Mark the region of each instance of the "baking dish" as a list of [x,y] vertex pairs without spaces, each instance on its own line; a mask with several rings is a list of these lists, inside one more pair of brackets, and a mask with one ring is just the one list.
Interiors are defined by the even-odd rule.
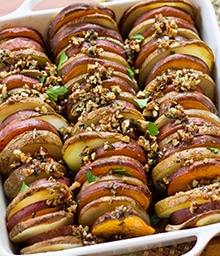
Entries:
[[[197,240],[197,241],[193,249],[184,255],[187,256],[194,256],[199,255],[210,240],[215,236],[220,234],[220,223],[202,227],[166,233],[162,233],[149,236],[123,240],[90,246],[87,246],[73,249],[65,250],[65,255],[120,255],[123,253],[127,253],[137,251],[141,251],[152,248],[164,246],[172,244],[187,242],[193,240]],[[209,0],[190,0],[197,6],[199,13],[196,22],[202,38],[212,49],[215,56],[215,65],[214,78],[216,82],[217,90],[217,105],[220,94],[220,57],[220,36],[217,22],[213,8]],[[0,18],[0,29],[8,27],[19,26],[29,26],[36,29],[47,39],[47,29],[51,20],[61,9],[54,9],[33,11],[34,7],[42,0],[26,0],[19,8],[12,13]],[[2,188],[0,191],[0,229],[1,233],[0,248],[0,256],[10,256],[14,255],[13,248],[9,242],[5,222],[5,212],[7,201],[4,196]],[[137,0],[123,0],[117,1],[113,0],[102,3],[104,5],[112,8],[116,15],[118,21],[125,9],[137,2],[140,2]],[[64,251],[58,251],[31,255],[41,255],[45,256],[62,255]]]

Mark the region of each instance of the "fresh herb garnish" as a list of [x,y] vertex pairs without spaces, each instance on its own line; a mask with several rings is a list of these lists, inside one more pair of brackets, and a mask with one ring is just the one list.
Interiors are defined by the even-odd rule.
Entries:
[[148,128],[147,128],[150,135],[152,136],[156,136],[159,132],[159,131],[156,125],[154,124],[156,123],[150,122],[148,124]]
[[142,110],[145,106],[146,107],[148,101],[147,97],[146,99],[134,99],[134,100],[138,105]]
[[132,69],[128,68],[126,68],[127,70],[128,75],[132,78],[134,78],[134,73]]
[[89,168],[86,174],[86,178],[89,183],[94,182],[98,180],[98,177],[93,175],[91,170]]
[[56,85],[52,87],[47,90],[46,93],[48,95],[52,101],[56,101],[57,100],[59,96],[63,95],[68,92],[68,89],[66,87],[58,85]]
[[61,68],[62,64],[66,62],[68,59],[68,57],[65,52],[66,51],[62,52],[61,56],[60,54],[59,62],[57,68],[58,72]]
[[219,149],[214,147],[207,147],[207,149],[215,153],[216,155],[219,151]]
[[156,226],[160,221],[160,218],[155,214],[157,213],[153,213],[150,220],[152,226]]
[[178,119],[178,116],[170,114],[165,113],[164,116],[170,119]]
[[111,169],[112,173],[123,175],[127,176],[131,176],[131,173],[123,169],[112,169],[112,171]]
[[170,51],[170,55],[174,55],[175,53],[175,51]]
[[45,82],[46,78],[46,76],[41,76],[39,80],[39,82],[43,84]]
[[29,189],[27,188],[31,188],[29,186],[24,183],[26,182],[22,182],[21,189],[20,187],[20,192],[24,192],[22,191]]
[[142,34],[138,33],[138,34],[132,36],[131,39],[134,39],[141,40],[141,41],[145,39],[145,38]]

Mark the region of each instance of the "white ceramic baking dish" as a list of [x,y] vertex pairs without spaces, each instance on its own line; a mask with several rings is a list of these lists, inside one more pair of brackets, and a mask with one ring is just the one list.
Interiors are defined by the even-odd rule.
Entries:
[[[183,256],[195,256],[200,255],[203,250],[210,240],[215,236],[220,235],[220,223],[208,226],[166,233],[154,234],[154,235],[112,242],[90,246],[88,246],[61,251],[38,254],[34,254],[32,255],[53,256],[60,256],[65,254],[65,256],[90,255],[120,255],[126,253],[145,250],[158,247],[194,240],[196,240],[196,243],[193,249]],[[213,50],[215,57],[215,68],[214,77],[217,87],[217,99],[218,109],[220,109],[218,102],[220,95],[220,35],[218,26],[213,8],[209,0],[190,0],[197,6],[199,13],[196,22],[202,38]],[[52,18],[57,14],[60,9],[52,9],[33,11],[34,7],[42,0],[25,0],[23,4],[16,10],[12,13],[0,18],[0,29],[8,27],[27,25],[36,29],[46,38],[48,25]],[[0,256],[10,256],[14,255],[12,246],[9,241],[5,224],[5,211],[7,203],[2,189],[0,189],[0,232],[1,236],[0,243]],[[103,4],[113,9],[118,20],[119,20],[124,10],[140,0],[111,0],[101,4]]]

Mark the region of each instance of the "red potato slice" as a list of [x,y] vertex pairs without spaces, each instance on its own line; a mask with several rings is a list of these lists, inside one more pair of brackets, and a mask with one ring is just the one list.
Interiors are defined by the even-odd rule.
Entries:
[[[168,49],[158,49],[151,53],[145,60],[140,67],[140,71],[138,79],[139,83],[143,84],[147,83],[156,77],[163,69],[165,64],[166,69],[181,69],[181,67],[186,68],[193,68],[199,70],[208,74],[208,75],[212,73],[214,65],[214,56],[212,51],[210,47],[206,43],[201,40],[194,40],[192,41],[188,41],[184,42],[176,41],[174,43],[170,44]],[[209,68],[204,68],[201,70],[197,67],[200,62],[203,62],[198,66],[206,66]],[[169,68],[169,61],[173,60],[176,59],[176,65],[174,65],[173,61]],[[191,61],[187,60],[191,57]],[[193,59],[195,61],[192,63]]]
[[194,138],[184,141],[178,141],[180,142],[176,144],[178,145],[173,145],[172,142],[171,142],[166,145],[159,147],[159,153],[160,151],[162,156],[157,160],[160,161],[163,159],[164,159],[170,155],[182,150],[195,147],[200,147],[202,146],[210,148],[215,148],[220,149],[220,144],[219,146],[220,140],[220,134],[209,134],[207,131],[207,134],[197,134],[192,137]]
[[[188,109],[184,110],[185,117],[198,117],[204,119],[208,122],[212,123],[215,125],[220,126],[220,117],[215,114],[209,111],[203,110],[199,110],[199,111],[195,109]],[[168,116],[163,115],[156,119],[155,123],[158,129],[160,129],[165,125],[168,123],[173,121],[172,118],[171,116],[171,118]]]
[[113,196],[115,197],[109,196],[104,196],[92,201],[84,206],[78,213],[78,217],[77,218],[79,223],[84,226],[88,225],[90,228],[96,220],[101,216],[107,212],[112,211],[118,206],[122,205],[126,206],[127,205],[131,205],[133,209],[140,208],[140,206],[135,200],[130,197],[124,196]]
[[192,203],[193,202],[198,205],[204,204],[207,203],[214,201],[212,200],[213,196],[218,196],[219,190],[219,182],[213,184],[205,186],[184,192],[179,192],[172,196],[170,196],[157,202],[155,205],[155,209],[156,213],[159,218],[167,218],[173,213],[177,211],[182,209],[191,207]]
[[77,24],[73,26],[69,27],[66,28],[59,33],[55,35],[51,41],[50,42],[51,49],[55,57],[56,57],[56,55],[60,53],[62,49],[63,49],[68,45],[69,45],[70,40],[74,37],[79,37],[83,38],[85,37],[85,33],[90,31],[92,33],[91,36],[93,36],[94,32],[97,33],[97,36],[104,36],[111,37],[116,40],[123,42],[122,38],[119,32],[113,29],[111,29],[95,24],[88,23],[84,24]]
[[[79,134],[77,133],[83,132],[87,129],[85,128],[91,127],[91,125],[97,126],[97,129],[103,119],[111,117],[117,112],[121,115],[120,120],[130,120],[133,124],[137,126],[139,121],[145,121],[145,119],[143,115],[137,110],[133,108],[129,108],[127,107],[125,108],[116,106],[111,108],[107,107],[103,107],[95,110],[91,112],[86,116],[83,119],[76,122],[72,130],[72,135]],[[112,129],[112,132],[114,132],[114,129]],[[100,131],[102,131],[101,129],[100,127]],[[127,134],[129,134],[127,130]]]
[[[196,227],[208,225],[212,224],[219,223],[220,219],[220,210],[218,209],[211,210],[207,209],[202,213],[198,214],[194,216],[179,224],[175,225],[168,224],[165,228],[166,231],[176,231],[184,228],[191,227]],[[185,212],[183,208],[182,212],[180,209],[180,215],[181,213],[184,214]],[[205,207],[209,205],[208,204],[204,204]],[[217,206],[217,203],[216,204]]]
[[130,197],[138,202],[145,211],[149,206],[151,202],[152,198],[150,190],[146,187],[140,187],[136,185],[127,184],[121,181],[114,181],[110,182],[106,181],[102,181],[97,183],[95,182],[79,192],[76,198],[76,199],[78,206],[78,211],[80,211],[85,205],[94,200],[104,196],[115,196],[113,195],[121,196],[125,196]]
[[146,20],[153,18],[157,15],[161,15],[164,17],[177,17],[187,21],[188,22],[193,25],[194,25],[194,21],[190,15],[187,12],[175,7],[169,6],[161,6],[163,7],[158,7],[151,10],[147,11],[138,17],[133,24],[133,28],[134,27]]
[[44,52],[40,52],[32,49],[20,49],[22,50],[13,51],[3,59],[5,60],[0,62],[0,70],[2,70],[8,65],[14,64],[19,58],[21,59],[30,58],[30,57],[37,62],[37,66],[40,68],[44,67],[46,64],[46,62],[50,62],[49,58],[48,57]]
[[30,239],[26,240],[26,244],[31,245],[42,242],[46,240],[50,240],[59,237],[67,237],[67,238],[71,236],[75,237],[76,243],[77,239],[80,241],[81,241],[81,235],[79,229],[75,226],[71,224],[63,226],[62,226],[55,229],[49,231],[43,232],[41,234],[34,236],[33,235]]
[[69,124],[67,120],[62,116],[61,115],[54,112],[42,113],[37,112],[33,110],[22,110],[17,112],[16,112],[7,117],[0,125],[0,133],[3,128],[8,125],[16,122],[25,120],[29,119],[40,120],[45,121],[49,123],[53,126],[55,127],[58,132],[62,132],[62,129],[66,128]]
[[[127,92],[129,92],[133,94],[137,94],[136,93],[139,89],[137,82],[134,78],[132,78],[126,73],[118,70],[114,70],[110,71],[110,67],[107,64],[106,67],[104,65],[104,67],[108,73],[109,70],[111,74],[110,76],[109,74],[109,78],[104,77],[101,77],[102,85],[103,87],[107,87],[112,85],[117,85],[121,86],[121,89]],[[68,90],[70,92],[75,84],[80,83],[84,84],[88,75],[88,71],[89,71],[91,66],[95,66],[96,65],[101,68],[103,66],[103,62],[97,65],[97,61],[96,63],[91,63],[91,65],[87,66],[84,65],[82,70],[80,74],[75,75],[75,73],[72,74],[72,75],[67,82],[63,83],[63,84]]]
[[[104,50],[105,51],[114,53],[119,55],[122,57],[126,58],[125,50],[124,49],[124,45],[119,41],[115,40],[111,40],[110,38],[99,37],[95,40],[91,40],[91,42],[85,41],[82,42],[79,46],[71,45],[67,46],[67,49],[64,49],[65,52],[69,59],[72,56],[81,52],[85,52],[87,50],[86,49],[95,51],[94,54],[96,54],[96,51],[99,52]],[[60,54],[58,54],[56,59],[56,63],[58,63],[60,58]]]
[[31,131],[26,131],[21,134],[18,135],[11,140],[4,148],[1,152],[0,155],[0,170],[2,174],[6,177],[7,177],[9,173],[10,173],[12,168],[14,168],[13,163],[16,162],[16,155],[14,155],[14,151],[16,150],[20,150],[25,153],[27,153],[34,154],[41,146],[45,148],[51,156],[58,160],[62,158],[61,152],[63,144],[62,141],[59,136],[52,132],[47,130],[33,130]]
[[20,111],[13,113],[7,117],[3,121],[0,125],[0,129],[1,131],[4,127],[17,121],[19,121],[31,118],[31,117],[35,117],[39,115],[40,115],[40,113],[33,110],[20,110]]
[[[174,212],[170,215],[170,219],[173,224],[172,226],[176,226],[177,229],[177,225],[184,225],[184,227],[191,226],[191,227],[196,226],[203,226],[209,224],[216,223],[215,216],[215,214],[211,214],[211,213],[218,212],[219,215],[220,202],[218,201],[214,201],[216,202],[211,202],[200,204],[199,204],[192,214],[190,210],[190,208],[185,208]],[[208,220],[207,216],[213,218],[212,222],[209,218],[209,223],[206,223],[205,219]],[[165,228],[172,228],[169,226]],[[205,220],[202,220],[204,216]],[[200,224],[200,225],[197,224],[201,223]]]
[[100,132],[98,133],[94,131],[95,132],[89,132],[77,134],[78,135],[73,136],[65,141],[62,150],[63,158],[66,163],[70,169],[76,172],[80,169],[83,163],[83,152],[87,147],[93,150],[107,142],[110,143],[123,140],[124,138],[125,137],[121,134],[117,133],[104,132]]
[[168,92],[162,96],[156,97],[155,101],[158,102],[160,110],[159,111],[158,116],[160,116],[168,112],[170,108],[174,106],[175,107],[172,101],[175,101],[175,104],[179,104],[180,105],[185,109],[193,109],[209,111],[217,115],[218,112],[213,102],[207,97],[204,94],[196,92]]
[[9,232],[9,236],[10,240],[14,243],[20,243],[24,242],[32,236],[40,235],[43,232],[49,231],[57,228],[63,226],[68,225],[73,223],[73,214],[62,211],[58,211],[56,212],[47,214],[30,219],[19,223]]
[[96,52],[91,52],[88,48],[86,51],[75,54],[71,56],[70,57],[68,60],[61,65],[61,70],[73,62],[80,60],[80,59],[88,57],[89,58],[99,58],[100,60],[102,59],[105,61],[114,62],[124,66],[125,67],[130,68],[129,64],[128,63],[125,58],[121,56],[121,54],[114,53],[110,51],[102,51],[102,48],[101,50]]
[[20,191],[23,182],[28,186],[34,182],[41,179],[46,178],[52,177],[55,179],[64,178],[65,175],[66,177],[66,169],[63,165],[58,162],[54,160],[51,160],[51,162],[47,162],[41,163],[42,162],[34,158],[34,164],[35,168],[33,173],[32,167],[32,163],[28,164],[23,164],[15,169],[12,170],[12,171],[4,182],[3,187],[4,185],[4,191],[7,197],[12,200]]
[[34,85],[38,85],[39,83],[39,79],[25,75],[19,74],[14,74],[16,75],[11,75],[6,77],[2,79],[1,83],[6,85],[7,86],[7,90],[10,91],[11,89],[20,88],[26,85],[27,85],[31,88],[33,88]]
[[76,24],[83,24],[88,23],[95,24],[111,29],[118,31],[118,26],[115,20],[108,14],[95,12],[96,13],[87,14],[77,19],[73,19],[67,23],[66,23],[55,33],[57,34],[67,27],[72,26],[73,26]]
[[135,95],[136,95],[137,90],[137,86],[133,83],[131,87],[131,84],[132,80],[130,80],[130,83],[124,79],[118,76],[112,76],[112,77],[108,79],[108,78],[103,80],[102,83],[103,87],[111,88],[111,86],[115,86],[116,85],[120,87],[123,92],[127,92],[132,94]]
[[[200,118],[189,118],[186,122],[178,125],[172,125],[172,123],[165,125],[165,127],[162,127],[160,136],[158,140],[157,140],[159,148],[165,146],[172,141],[177,142],[181,137],[181,135],[184,136],[184,134],[189,137],[195,135],[201,135],[201,136],[205,134],[214,135],[219,135],[219,126],[216,125],[210,122],[208,122],[204,119]],[[193,128],[194,124],[196,126]]]
[[66,235],[68,236],[61,236],[46,240],[41,242],[35,243],[34,244],[23,248],[20,252],[22,254],[41,253],[51,251],[56,251],[78,247],[83,246],[81,238],[74,236],[70,236]]
[[[36,186],[30,187],[29,188],[25,190],[20,192],[17,197],[16,197],[11,201],[7,207],[6,212],[6,221],[9,221],[10,218],[13,218],[14,214],[15,214],[21,211],[21,213],[26,211],[26,214],[30,209],[23,210],[24,208],[29,206],[30,205],[40,202],[45,201],[47,205],[52,207],[61,206],[69,206],[70,203],[73,203],[73,195],[71,191],[68,186],[63,182],[65,181],[59,182],[55,180],[51,180],[44,179],[42,184]],[[59,196],[60,200],[54,200],[58,198]]]
[[35,213],[35,217],[54,212],[57,212],[59,209],[59,207],[51,207],[47,205],[46,201],[40,201],[27,206],[13,214],[14,215],[10,217],[7,223],[7,228],[9,232],[13,229],[13,228],[18,222],[27,220],[28,219],[33,218],[33,212]]
[[19,135],[20,135],[26,131],[33,131],[37,132],[37,130],[46,130],[51,132],[59,136],[59,133],[58,133],[56,128],[49,123],[43,120],[40,120],[32,118],[31,119],[27,119],[15,122],[6,126],[1,130],[0,131],[0,153],[6,145],[15,137]]
[[164,71],[169,70],[177,70],[187,68],[192,68],[199,71],[211,76],[210,70],[209,69],[205,63],[200,59],[194,56],[189,55],[185,54],[176,54],[166,57],[157,63],[148,74],[147,77],[144,77],[145,81],[143,81],[144,87],[147,84],[156,77],[161,75]]
[[176,35],[169,35],[168,31],[166,32],[165,30],[162,34],[158,33],[155,33],[155,31],[151,31],[151,26],[148,30],[149,35],[144,35],[146,36],[142,42],[141,45],[143,47],[147,44],[155,40],[155,38],[159,39],[162,37],[166,36],[171,39],[173,38],[176,40],[184,40],[189,39],[187,40],[192,40],[196,39],[197,40],[201,40],[200,36],[195,32],[189,29],[185,28],[177,27],[179,28],[175,31],[176,33]]
[[25,26],[20,26],[16,27],[13,27],[4,29],[0,31],[0,41],[4,41],[10,39],[10,38],[23,37],[31,39],[37,42],[43,46],[44,48],[44,41],[41,34],[36,30],[32,28]]
[[168,186],[163,184],[166,183],[166,180],[162,180],[166,177],[185,165],[186,165],[194,161],[197,161],[211,158],[215,158],[220,159],[220,151],[218,152],[214,152],[206,147],[202,146],[203,147],[198,147],[186,149],[176,152],[173,154],[169,156],[160,162],[156,164],[152,171],[152,179],[156,188],[160,191],[166,192],[166,186]]
[[114,174],[114,170],[122,170],[122,175],[123,177],[123,172],[130,177],[133,177],[140,180],[141,181],[146,184],[147,183],[147,179],[145,171],[143,166],[137,160],[130,157],[119,155],[115,155],[117,156],[110,156],[106,158],[101,158],[94,161],[83,166],[77,173],[74,179],[74,181],[78,182],[82,185],[83,183],[87,181],[86,175],[89,169],[92,173],[95,176],[100,177]]
[[[164,31],[165,29],[166,31],[166,24],[167,20],[176,24],[176,28],[179,27],[185,29],[190,30],[196,34],[199,34],[195,26],[183,19],[176,17],[164,17],[162,16],[158,18],[152,18],[144,21],[136,26],[132,28],[128,35],[128,38],[132,39],[135,35],[140,34],[145,38],[146,38],[153,35],[155,33],[161,34],[161,32],[163,32],[163,27],[165,27]],[[161,28],[159,30],[159,32],[155,31],[155,23],[158,23],[157,27],[161,26]],[[168,28],[168,32],[169,30],[171,28]],[[163,24],[163,26],[160,25]],[[161,30],[162,27],[162,31]]]
[[[169,70],[169,69],[163,72],[152,80],[145,86],[144,90],[152,92],[157,91],[155,92],[162,91],[165,93],[172,91],[177,91],[181,92],[188,89],[189,91],[193,91],[194,86],[190,86],[189,89],[182,85],[186,82],[190,80],[195,81],[191,83],[195,83],[197,84],[195,88],[195,90],[200,92],[204,94],[208,97],[214,102],[215,102],[215,92],[216,86],[214,80],[208,75],[203,72],[197,70],[184,68],[184,71],[179,69],[175,70]],[[181,79],[181,82],[176,79],[176,74],[177,72]]]
[[147,1],[138,3],[127,9],[124,13],[120,21],[119,26],[121,32],[124,38],[126,37],[134,23],[137,18],[138,17],[139,17],[144,13],[155,8],[161,7],[164,6],[169,6],[180,9],[188,13],[189,13],[193,20],[194,20],[197,15],[197,10],[194,5],[190,2],[186,1],[174,0],[176,1],[155,1],[149,0]]
[[83,57],[73,60],[66,65],[60,70],[60,74],[63,80],[63,84],[67,83],[70,79],[74,79],[73,78],[78,76],[83,73],[84,74],[89,72],[89,65],[97,65],[97,63],[102,66],[104,66],[107,70],[109,69],[112,71],[117,71],[123,73],[128,76],[126,67],[121,64],[114,61],[111,61],[103,59],[93,57],[83,56]]
[[14,38],[5,40],[4,42],[0,41],[0,49],[3,50],[14,51],[18,51],[22,49],[30,49],[44,53],[45,51],[44,47],[40,44],[34,40],[22,37],[16,37]]
[[[95,180],[95,182],[96,184],[108,181],[109,182],[123,182],[124,184],[137,186],[141,188],[148,189],[147,183],[142,181],[139,179],[128,174],[126,174],[126,169],[118,169],[117,166],[115,170],[113,165],[111,170],[110,168],[109,174],[107,174],[102,177],[103,176],[98,176],[97,178],[99,179]],[[80,189],[80,191],[86,190],[91,185],[93,185],[93,182],[90,182],[88,178],[82,185]]]
[[29,98],[25,97],[27,98],[20,98],[14,101],[13,103],[9,102],[5,102],[0,105],[0,123],[2,123],[6,118],[12,114],[17,112],[21,110],[33,110],[39,112],[45,113],[50,112],[54,112],[54,109],[48,104],[44,102],[39,98]]
[[[78,101],[75,103],[71,103],[71,100],[69,100],[66,110],[67,110],[67,115],[69,122],[74,123],[76,123],[81,114],[85,112],[87,108],[87,104],[90,104],[94,99],[94,97],[89,98],[91,97],[86,98],[86,96],[84,100],[83,98],[80,102]],[[105,105],[116,107],[125,107],[137,109],[137,107],[133,104],[123,99],[117,99],[117,98],[108,102],[108,100],[107,100]],[[90,112],[94,110],[95,109],[102,107],[100,103],[100,105],[101,106],[97,105],[93,108],[92,108],[87,112]],[[79,110],[80,108],[80,112]]]
[[121,141],[117,142],[115,142],[109,145],[108,144],[97,148],[95,150],[96,159],[107,157],[115,155],[122,155],[131,157],[143,164],[146,164],[147,160],[146,151],[145,153],[144,149],[135,142],[130,142],[128,143]]
[[76,3],[68,6],[62,9],[56,16],[50,24],[49,29],[50,40],[56,34],[59,29],[67,24],[72,21],[77,20],[84,17],[88,15],[94,14],[107,15],[113,19],[114,20],[115,20],[115,16],[114,12],[110,9],[102,6],[103,5],[96,5],[96,6],[88,4],[80,4],[80,5]]

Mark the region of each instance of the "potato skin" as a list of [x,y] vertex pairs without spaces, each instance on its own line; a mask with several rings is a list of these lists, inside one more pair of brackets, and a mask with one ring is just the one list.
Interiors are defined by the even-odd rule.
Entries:
[[9,142],[1,152],[0,155],[0,170],[2,174],[6,177],[7,177],[11,170],[11,169],[10,165],[16,160],[16,156],[13,154],[14,150],[19,149],[24,152],[33,153],[38,150],[40,146],[42,146],[46,148],[51,156],[52,156],[56,159],[61,159],[62,156],[61,151],[63,144],[59,136],[58,136],[52,132],[45,130],[39,130],[35,132],[33,131],[28,131],[21,134],[17,136]]

